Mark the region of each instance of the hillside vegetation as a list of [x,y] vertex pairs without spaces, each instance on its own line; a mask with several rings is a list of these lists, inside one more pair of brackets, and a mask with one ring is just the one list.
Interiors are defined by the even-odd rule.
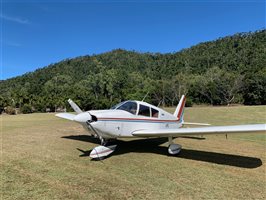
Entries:
[[251,33],[243,33],[218,39],[214,41],[202,43],[179,52],[163,54],[157,53],[142,53],[120,49],[98,55],[84,56],[65,60],[17,77],[0,82],[0,107],[13,107],[22,108],[28,113],[33,107],[35,111],[44,111],[47,107],[52,111],[59,107],[68,107],[66,100],[71,97],[84,109],[105,108],[125,99],[132,99],[141,100],[148,93],[145,100],[156,105],[160,103],[169,106],[176,104],[182,94],[187,94],[187,104],[202,103],[216,105],[226,105],[232,103],[238,103],[250,105],[260,105],[266,103],[266,56],[265,52],[266,46],[266,29]]

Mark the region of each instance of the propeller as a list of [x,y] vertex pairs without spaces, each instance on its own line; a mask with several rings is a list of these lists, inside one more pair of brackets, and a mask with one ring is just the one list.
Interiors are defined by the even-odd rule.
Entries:
[[101,137],[98,133],[93,127],[90,123],[93,121],[97,121],[97,119],[94,115],[93,117],[89,112],[82,112],[82,111],[76,103],[74,103],[70,98],[68,101],[71,106],[75,112],[78,114],[73,116],[72,120],[79,123],[86,123],[90,128],[98,137],[98,138],[102,138]]
[[72,119],[75,121],[81,123],[85,123],[89,121],[89,123],[92,119],[92,116],[87,112],[82,112],[82,110],[78,107],[79,106],[70,99],[68,101],[71,106],[72,107],[75,112],[76,110],[77,115]]

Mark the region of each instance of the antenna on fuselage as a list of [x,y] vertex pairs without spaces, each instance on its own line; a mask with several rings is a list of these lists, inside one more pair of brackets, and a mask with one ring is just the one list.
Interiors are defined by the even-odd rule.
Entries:
[[142,102],[143,102],[149,93],[149,91],[148,91],[142,100]]
[[162,100],[160,100],[157,106],[158,108],[161,104]]

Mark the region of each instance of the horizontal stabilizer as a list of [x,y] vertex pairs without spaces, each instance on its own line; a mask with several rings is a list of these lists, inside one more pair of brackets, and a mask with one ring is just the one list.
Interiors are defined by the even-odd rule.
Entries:
[[64,119],[71,120],[73,121],[75,116],[76,116],[76,115],[68,113],[59,113],[54,116],[56,116]]
[[220,134],[241,133],[266,133],[266,124],[253,124],[249,125],[243,125],[223,126],[213,126],[209,127],[191,128],[187,128],[167,129],[162,129],[142,130],[136,131],[131,134],[138,137],[167,137],[172,136],[174,137],[190,135],[197,135],[216,134]]

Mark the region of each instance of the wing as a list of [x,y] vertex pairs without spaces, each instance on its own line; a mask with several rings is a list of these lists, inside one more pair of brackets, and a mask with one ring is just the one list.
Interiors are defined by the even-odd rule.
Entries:
[[68,113],[59,113],[55,115],[55,116],[69,120],[72,120],[73,122],[75,115],[76,117],[76,115]]
[[266,124],[253,124],[251,125],[243,125],[223,126],[214,126],[208,127],[192,128],[188,128],[168,129],[160,129],[146,130],[142,130],[135,131],[131,134],[139,137],[166,137],[173,136],[173,137],[177,136],[196,135],[217,134],[239,133],[254,133],[252,132],[266,133]]

